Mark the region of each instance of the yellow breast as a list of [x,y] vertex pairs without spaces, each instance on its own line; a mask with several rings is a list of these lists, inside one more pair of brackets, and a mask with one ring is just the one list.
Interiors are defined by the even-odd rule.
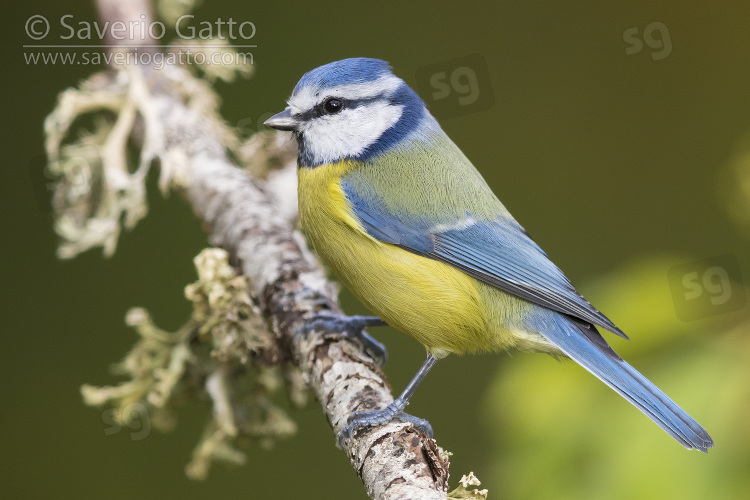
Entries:
[[351,211],[340,183],[341,177],[354,167],[350,161],[299,170],[299,206],[302,225],[316,252],[347,288],[370,309],[392,326],[412,336],[438,356],[454,353],[473,352],[507,347],[506,335],[498,336],[497,311],[487,312],[488,289],[494,300],[507,300],[505,294],[499,295],[464,273],[446,264],[411,253],[393,245],[381,242],[368,235]]

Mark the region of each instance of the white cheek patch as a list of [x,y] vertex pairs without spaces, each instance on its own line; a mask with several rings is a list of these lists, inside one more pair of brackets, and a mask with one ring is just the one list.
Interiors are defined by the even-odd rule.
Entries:
[[358,156],[381,137],[384,132],[397,123],[403,112],[403,107],[383,102],[375,101],[369,104],[344,110],[340,113],[335,115],[325,115],[312,120],[302,127],[306,149],[317,164],[331,163],[346,157]]

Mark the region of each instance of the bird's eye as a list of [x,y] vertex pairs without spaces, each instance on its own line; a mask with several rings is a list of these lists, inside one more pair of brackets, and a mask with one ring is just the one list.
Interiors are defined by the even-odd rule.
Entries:
[[329,114],[335,114],[339,112],[343,109],[343,100],[336,98],[328,98],[323,104],[324,110]]

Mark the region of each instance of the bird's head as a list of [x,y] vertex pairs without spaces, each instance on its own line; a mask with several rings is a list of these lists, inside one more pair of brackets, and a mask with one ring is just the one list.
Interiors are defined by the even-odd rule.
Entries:
[[313,167],[342,160],[368,161],[414,137],[439,127],[415,92],[401,79],[393,75],[387,62],[368,58],[352,58],[326,64],[306,73],[297,84],[288,102],[288,107],[265,122],[266,126],[293,132],[298,142],[298,161],[300,167]]

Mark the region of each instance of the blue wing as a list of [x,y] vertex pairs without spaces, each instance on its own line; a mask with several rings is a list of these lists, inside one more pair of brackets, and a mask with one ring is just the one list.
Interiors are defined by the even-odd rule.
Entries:
[[[624,333],[577,292],[559,268],[552,263],[541,249],[513,219],[500,217],[493,221],[475,220],[467,213],[465,219],[437,225],[430,221],[389,214],[377,200],[360,197],[354,188],[344,181],[342,185],[353,210],[368,234],[381,241],[393,244],[420,255],[447,263],[458,268],[482,281],[537,304],[582,321],[588,325],[598,325],[627,339]],[[597,342],[604,342],[592,327],[592,338],[597,338]]]
[[521,297],[541,306],[526,319],[530,326],[560,348],[567,355],[616,391],[640,410],[685,447],[705,451],[714,444],[707,432],[691,417],[652,383],[615,353],[598,332],[594,324],[627,338],[620,329],[576,292],[571,283],[513,219],[501,216],[494,220],[476,220],[469,213],[459,220],[439,223],[405,214],[391,214],[377,198],[360,196],[352,185],[342,180],[342,186],[355,214],[364,228],[372,237],[426,257],[441,261],[458,268],[482,281]]

